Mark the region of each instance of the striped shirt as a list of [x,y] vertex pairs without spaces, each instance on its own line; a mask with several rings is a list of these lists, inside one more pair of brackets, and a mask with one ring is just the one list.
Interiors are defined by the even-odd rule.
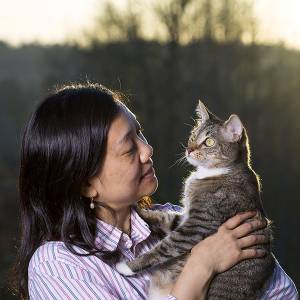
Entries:
[[[37,300],[76,299],[81,300],[90,299],[113,300],[126,299],[135,300],[148,299],[147,293],[149,288],[150,280],[150,274],[146,271],[131,277],[125,277],[121,275],[116,271],[114,263],[109,263],[95,256],[77,256],[70,252],[65,246],[63,242],[57,241],[47,241],[38,248],[33,255],[30,261],[28,269],[28,286],[30,299]],[[158,242],[151,234],[148,224],[140,218],[133,208],[131,211],[131,235],[130,237],[117,228],[98,219],[97,220],[97,226],[95,243],[97,247],[105,251],[112,251],[119,250],[121,254],[121,259],[131,260],[149,250]],[[270,299],[298,299],[298,294],[295,285],[277,262],[271,281],[262,298],[263,300]],[[156,209],[163,209],[181,210],[179,206],[168,204],[163,205],[155,205]],[[80,253],[88,253],[84,250],[76,246],[73,248]],[[170,295],[166,299],[177,299]]]

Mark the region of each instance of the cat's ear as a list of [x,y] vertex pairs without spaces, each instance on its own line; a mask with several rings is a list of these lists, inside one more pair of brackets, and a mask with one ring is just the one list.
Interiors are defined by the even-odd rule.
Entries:
[[207,109],[203,103],[199,100],[196,110],[196,113],[199,118],[200,124],[204,124],[209,118],[209,114]]
[[238,116],[234,114],[230,116],[228,120],[225,121],[221,128],[221,132],[226,141],[231,142],[238,142],[242,137],[243,129],[243,125]]

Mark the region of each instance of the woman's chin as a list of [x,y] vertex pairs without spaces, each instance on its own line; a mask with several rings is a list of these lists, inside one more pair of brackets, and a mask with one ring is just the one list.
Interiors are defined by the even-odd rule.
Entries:
[[[148,179],[147,182],[148,183],[144,182],[143,194],[148,195],[146,196],[150,196],[154,193],[155,193],[158,187],[158,181],[155,175],[153,177]],[[146,179],[144,180],[146,181]]]

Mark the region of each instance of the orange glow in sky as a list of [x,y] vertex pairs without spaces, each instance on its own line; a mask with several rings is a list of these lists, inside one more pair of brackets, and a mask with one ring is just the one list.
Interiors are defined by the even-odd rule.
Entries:
[[[101,0],[0,0],[0,39],[15,45],[26,42],[38,41],[42,43],[60,43],[66,40],[70,40],[84,29],[92,25],[95,16],[101,8]],[[300,8],[300,0],[254,0],[255,8],[255,13],[260,24],[259,40],[268,41],[283,41],[287,46],[300,49],[300,20],[299,16]],[[127,0],[110,0],[119,5],[124,5]],[[155,0],[136,0],[141,3],[144,2],[148,5]]]

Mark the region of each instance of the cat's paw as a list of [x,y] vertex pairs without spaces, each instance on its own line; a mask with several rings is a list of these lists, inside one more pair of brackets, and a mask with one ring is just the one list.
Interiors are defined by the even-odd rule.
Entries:
[[122,261],[118,263],[117,262],[116,267],[117,271],[121,274],[127,276],[131,276],[135,274],[129,267],[130,266],[128,266],[126,261]]

